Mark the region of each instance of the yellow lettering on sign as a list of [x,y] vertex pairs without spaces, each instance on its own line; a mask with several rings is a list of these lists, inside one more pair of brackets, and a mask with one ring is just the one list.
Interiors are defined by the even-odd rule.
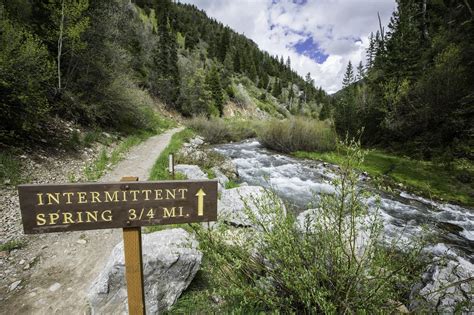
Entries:
[[183,207],[178,207],[179,213],[180,214],[176,215],[176,207],[171,207],[173,208],[169,209],[165,207],[163,207],[163,218],[167,218],[182,217],[183,215]]
[[131,190],[130,193],[131,194],[133,195],[133,200],[131,201],[137,201],[137,193],[141,191],[137,190]]
[[66,212],[64,212],[63,215],[63,219],[62,223],[65,224],[69,224],[67,223],[74,224],[74,222],[72,218],[72,213]]
[[111,210],[106,210],[102,212],[101,217],[103,221],[108,221],[106,222],[112,221],[112,214]]
[[178,192],[182,193],[181,194],[181,199],[186,199],[185,196],[185,192],[189,191],[188,190],[187,188],[180,188],[182,189],[178,189]]
[[60,193],[54,193],[54,195],[51,193],[46,193],[46,194],[48,198],[48,205],[51,205],[52,204],[52,200],[56,202],[56,204],[60,204]]
[[87,193],[85,192],[77,192],[78,198],[78,203],[80,204],[87,203],[87,198],[86,200]]
[[112,195],[109,191],[105,191],[105,202],[118,202],[118,191],[114,191]]
[[164,218],[174,217],[176,216],[175,213],[175,207],[172,207],[171,210],[167,210],[169,209],[165,207],[163,207],[164,214],[163,215]]
[[[98,211],[86,211],[86,218],[87,216],[86,222],[90,223],[91,222],[97,222],[98,215]],[[93,221],[90,220],[92,219]]]
[[162,190],[161,189],[157,189],[156,191],[155,189],[155,200],[163,200],[162,194]]
[[101,202],[99,198],[100,195],[99,192],[93,192],[89,193],[91,194],[91,203],[97,203],[95,202],[101,203]]
[[46,223],[45,215],[44,213],[40,213],[36,215],[36,223],[38,226],[45,225]]
[[151,190],[142,190],[142,193],[146,194],[145,195],[145,199],[143,200],[148,201],[149,199],[149,193],[151,193]]
[[[172,191],[168,189],[166,189],[166,199],[176,199],[176,196],[175,189],[172,189]],[[172,198],[169,197],[171,196]]]
[[77,223],[83,223],[82,216],[82,212],[77,212]]
[[59,214],[57,213],[49,213],[49,225],[55,225],[59,218]]
[[38,204],[36,205],[44,205],[42,195],[43,197],[43,193],[39,193],[35,194],[38,196]]
[[73,192],[66,192],[61,195],[68,197],[67,198],[66,204],[70,204],[72,203],[71,200],[71,196],[75,195],[74,194]]

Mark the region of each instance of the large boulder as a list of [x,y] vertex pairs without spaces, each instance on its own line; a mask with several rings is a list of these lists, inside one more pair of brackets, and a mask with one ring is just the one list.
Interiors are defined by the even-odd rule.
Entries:
[[[188,286],[200,268],[202,253],[197,250],[197,242],[192,235],[181,228],[165,230],[149,234],[142,235],[142,248],[145,301],[147,314],[157,314],[170,308],[181,294]],[[92,314],[128,314],[127,293],[125,278],[125,268],[123,242],[120,242],[113,250],[103,270],[93,283],[88,296]]]
[[218,219],[223,220],[237,226],[260,228],[249,218],[249,215],[254,217],[259,221],[271,227],[271,220],[277,215],[285,214],[286,210],[283,202],[280,198],[270,191],[266,190],[260,186],[244,186],[222,191],[220,199],[218,203]]
[[424,275],[422,281],[414,287],[410,295],[410,310],[415,311],[421,311],[429,313],[451,314],[455,313],[470,314],[474,314],[474,285],[473,281],[474,273],[474,265],[468,261],[459,257],[455,260],[444,261],[441,259],[436,263],[430,266]]
[[208,179],[208,176],[198,167],[200,166],[193,165],[183,164],[179,164],[175,166],[175,172],[181,173],[187,177],[187,179],[199,179],[197,180],[204,179]]

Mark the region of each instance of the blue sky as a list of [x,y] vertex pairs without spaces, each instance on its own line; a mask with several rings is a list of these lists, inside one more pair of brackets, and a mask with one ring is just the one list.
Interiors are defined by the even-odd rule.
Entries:
[[387,25],[391,15],[396,5],[395,0],[180,0],[180,2],[191,3],[204,10],[210,16],[215,18],[240,33],[244,34],[258,44],[260,48],[267,51],[273,55],[284,56],[285,61],[289,55],[293,67],[299,74],[303,76],[310,72],[317,86],[322,86],[328,93],[333,93],[340,89],[343,74],[348,61],[357,64],[365,59],[365,50],[368,45],[368,38],[371,31],[375,32],[378,28],[377,12],[381,13],[382,25]]

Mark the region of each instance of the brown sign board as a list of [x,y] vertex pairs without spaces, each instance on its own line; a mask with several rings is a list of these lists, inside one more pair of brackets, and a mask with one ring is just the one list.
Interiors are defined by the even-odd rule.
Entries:
[[174,181],[124,182],[105,183],[25,185],[18,185],[20,203],[24,232],[30,234],[112,228],[136,227],[154,225],[217,221],[217,180],[196,181],[192,180]]

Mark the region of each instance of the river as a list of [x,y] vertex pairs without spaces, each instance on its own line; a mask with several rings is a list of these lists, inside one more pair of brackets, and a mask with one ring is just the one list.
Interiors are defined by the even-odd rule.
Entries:
[[[384,232],[389,236],[398,236],[403,235],[408,238],[423,232],[423,227],[434,235],[427,249],[437,256],[449,255],[453,258],[461,258],[467,260],[472,267],[474,263],[474,210],[449,203],[439,203],[402,191],[397,191],[390,193],[376,189],[365,176],[360,175],[360,185],[370,189],[373,194],[380,197],[380,213],[384,223]],[[324,193],[334,193],[335,189],[331,182],[335,175],[334,166],[329,164],[310,160],[300,159],[266,150],[258,141],[248,140],[243,142],[219,145],[213,148],[223,155],[231,158],[238,168],[240,182],[246,182],[250,185],[260,185],[271,189],[298,211],[310,208],[317,202],[318,196]],[[375,207],[375,196],[364,200],[371,208]]]

